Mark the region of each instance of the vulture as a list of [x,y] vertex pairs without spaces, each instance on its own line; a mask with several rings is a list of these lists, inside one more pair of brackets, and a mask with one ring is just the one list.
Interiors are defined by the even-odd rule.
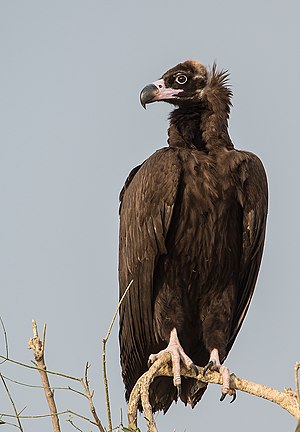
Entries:
[[167,411],[171,404],[179,399],[194,407],[206,390],[207,384],[180,375],[180,363],[197,373],[196,365],[221,372],[223,380],[221,400],[228,394],[235,396],[230,386],[229,371],[224,363],[242,325],[253,294],[263,253],[266,226],[268,199],[267,179],[262,162],[254,153],[235,149],[228,131],[232,92],[228,82],[228,71],[218,70],[217,66],[207,67],[194,60],[188,60],[170,69],[159,79],[143,88],[139,98],[143,107],[156,101],[166,101],[175,107],[169,116],[168,145],[158,150],[140,165],[131,171],[120,194],[119,269],[120,298],[132,282],[120,306],[119,335],[121,367],[127,401],[137,380],[162,353],[171,352],[173,377],[156,377],[150,387],[149,398],[153,411]]

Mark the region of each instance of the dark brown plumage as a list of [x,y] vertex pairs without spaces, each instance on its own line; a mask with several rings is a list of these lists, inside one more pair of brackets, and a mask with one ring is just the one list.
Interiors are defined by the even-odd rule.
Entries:
[[[148,103],[160,100],[166,101],[178,107],[170,115],[168,147],[158,150],[143,163],[131,171],[120,194],[120,222],[119,277],[121,296],[132,279],[133,283],[120,309],[120,350],[122,371],[127,400],[136,381],[146,370],[149,356],[163,349],[168,345],[172,329],[176,330],[180,342],[185,352],[196,365],[205,366],[217,350],[221,364],[225,360],[240,329],[253,294],[263,251],[267,213],[267,181],[263,166],[258,157],[249,152],[235,150],[228,133],[231,92],[227,84],[228,72],[218,71],[215,65],[210,70],[195,61],[186,61],[169,70],[156,82],[145,87],[141,94],[141,102],[144,106]],[[161,377],[155,379],[150,388],[150,401],[153,409],[166,411],[178,395],[171,378]],[[206,387],[197,386],[194,379],[184,379],[181,384],[180,398],[193,406],[199,401]]]

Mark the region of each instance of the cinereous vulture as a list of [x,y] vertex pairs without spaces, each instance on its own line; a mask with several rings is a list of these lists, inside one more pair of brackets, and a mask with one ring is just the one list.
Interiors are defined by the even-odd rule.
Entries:
[[180,399],[193,407],[201,398],[207,386],[191,378],[180,377],[180,362],[196,371],[196,365],[219,371],[223,377],[221,401],[229,391],[229,370],[223,364],[236,338],[246,315],[254,290],[262,257],[266,226],[268,194],[266,174],[260,159],[252,153],[235,149],[228,132],[228,122],[232,93],[228,83],[228,71],[219,71],[215,64],[209,69],[196,61],[188,60],[170,69],[157,81],[148,85],[141,91],[140,99],[143,106],[156,101],[164,101],[176,106],[171,113],[168,134],[168,146],[158,150],[145,161],[131,171],[120,194],[119,285],[121,297],[131,280],[133,282],[120,308],[120,325],[119,336],[122,373],[127,401],[138,378],[147,370],[148,364],[156,360],[163,351],[171,352],[174,378],[158,376],[150,386],[150,402],[154,411],[161,410],[166,412],[174,400]]

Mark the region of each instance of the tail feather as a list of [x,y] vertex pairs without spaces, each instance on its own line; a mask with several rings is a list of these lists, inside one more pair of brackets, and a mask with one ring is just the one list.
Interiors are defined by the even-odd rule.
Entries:
[[[167,412],[174,400],[176,403],[178,399],[177,390],[173,383],[173,379],[170,377],[156,377],[150,387],[149,396],[149,400],[153,410],[153,412],[160,411]],[[185,405],[189,404],[193,408],[201,399],[208,385],[202,383],[197,380],[190,378],[183,378],[181,386],[181,393],[180,398]]]

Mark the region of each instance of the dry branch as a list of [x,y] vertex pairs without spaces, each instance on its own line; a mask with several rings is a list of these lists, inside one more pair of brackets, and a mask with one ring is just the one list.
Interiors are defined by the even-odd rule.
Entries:
[[[128,422],[130,430],[137,431],[137,415],[139,403],[142,405],[149,432],[157,432],[157,428],[155,423],[151,406],[149,402],[149,387],[156,376],[172,376],[172,368],[170,364],[170,354],[166,353],[150,367],[148,371],[142,375],[135,385],[131,393],[128,408]],[[298,420],[300,417],[300,410],[297,393],[288,388],[283,391],[276,390],[272,388],[243,379],[239,378],[233,374],[231,374],[230,386],[232,389],[239,390],[270,401],[277,404],[286,410]],[[208,371],[203,377],[203,368],[198,367],[198,374],[197,379],[204,383],[212,383],[222,385],[222,379],[219,373]],[[187,377],[195,378],[195,376],[193,372],[182,366],[181,375]]]
[[85,396],[86,396],[89,402],[90,408],[90,410],[94,418],[96,424],[100,432],[105,432],[105,430],[101,423],[101,422],[97,414],[95,407],[93,403],[93,399],[94,391],[91,392],[89,386],[88,374],[89,364],[87,363],[86,365],[84,378],[82,380],[82,384],[84,388],[85,392]]
[[106,367],[106,345],[110,336],[112,329],[118,313],[120,307],[125,297],[133,282],[133,280],[131,280],[128,285],[123,294],[119,302],[115,311],[111,322],[106,335],[102,340],[102,366],[104,385],[105,394],[106,402],[106,406],[108,421],[108,432],[112,431],[112,423],[110,403],[108,383]]
[[[46,330],[46,325],[44,325],[43,336],[42,340],[39,339],[36,321],[34,319],[32,322],[33,333],[34,337],[30,339],[28,344],[30,349],[34,350],[34,356],[37,363],[36,369],[39,371],[47,401],[50,410],[50,414],[52,419],[53,429],[54,432],[59,432],[61,431],[59,423],[59,415],[63,413],[68,413],[72,414],[70,410],[65,411],[61,413],[58,412],[56,407],[53,390],[50,386],[48,375],[49,371],[46,371],[46,366],[44,360],[44,354]],[[89,402],[90,408],[94,421],[91,420],[86,417],[76,413],[73,414],[85,420],[96,426],[100,432],[106,432],[100,421],[93,403],[93,399],[94,391],[90,391],[88,375],[89,364],[87,362],[85,369],[84,378],[79,378],[71,377],[66,375],[53,372],[50,373],[61,375],[66,378],[70,378],[80,382],[84,389],[84,393],[81,392],[70,387],[67,388],[87,398]]]
[[30,339],[28,343],[29,348],[33,350],[35,359],[37,363],[43,386],[47,402],[50,410],[53,428],[54,432],[61,432],[57,410],[54,397],[54,393],[50,386],[48,376],[46,371],[46,367],[44,359],[45,338],[46,332],[46,325],[44,325],[43,334],[42,340],[39,338],[36,321],[32,319],[33,338]]
[[[17,426],[20,431],[23,432],[23,428],[21,423],[19,414],[20,414],[17,410],[16,406],[12,397],[10,393],[4,378],[2,374],[0,372],[0,376],[6,391],[9,398],[13,407],[15,414],[15,418],[17,419],[18,425],[19,426]],[[4,424],[4,422],[1,423]],[[14,426],[16,426],[15,424]]]

